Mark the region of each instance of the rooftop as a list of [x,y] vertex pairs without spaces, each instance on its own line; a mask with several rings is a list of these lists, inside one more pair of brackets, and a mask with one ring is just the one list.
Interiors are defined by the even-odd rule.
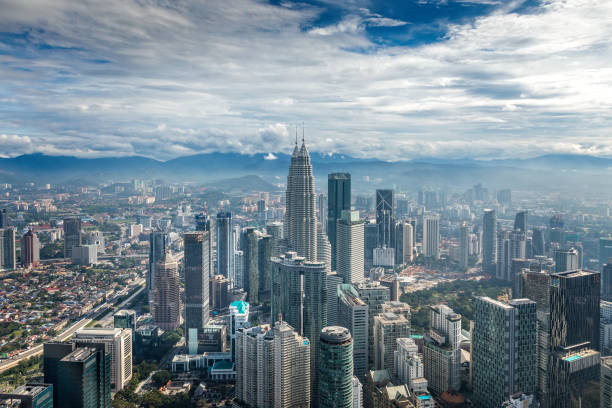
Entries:
[[238,301],[235,301],[230,304],[230,308],[236,308],[238,313],[241,314],[246,314],[249,308],[249,304],[247,302],[240,300],[236,300]]

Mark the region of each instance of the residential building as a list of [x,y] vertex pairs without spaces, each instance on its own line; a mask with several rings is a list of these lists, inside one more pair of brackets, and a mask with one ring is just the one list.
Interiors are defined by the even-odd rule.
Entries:
[[394,355],[397,338],[410,337],[410,321],[403,316],[390,312],[380,314],[374,318],[374,364],[377,370],[387,369],[392,371],[394,367]]
[[368,369],[368,324],[369,320],[368,315],[368,305],[362,300],[353,285],[347,284],[343,284],[337,289],[336,296],[338,299],[338,322],[342,322],[342,325],[348,329],[351,334],[353,341],[353,374],[362,382]]

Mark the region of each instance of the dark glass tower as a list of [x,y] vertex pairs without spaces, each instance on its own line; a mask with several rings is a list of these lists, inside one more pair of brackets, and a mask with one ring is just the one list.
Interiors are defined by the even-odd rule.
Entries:
[[152,302],[152,293],[154,289],[155,281],[155,265],[165,254],[169,240],[167,232],[155,231],[150,233],[149,242],[149,262],[147,279],[146,284],[149,295],[149,301]]
[[234,244],[233,233],[232,216],[231,212],[219,212],[216,217],[216,266],[217,264],[216,274],[222,275],[228,279],[234,284],[235,280],[233,271],[234,269]]
[[489,209],[485,209],[483,219],[482,251],[483,262],[482,260],[482,268],[484,272],[494,276],[496,275],[498,257],[497,232],[497,223],[495,210]]
[[544,232],[538,228],[534,228],[533,231],[532,240],[533,256],[544,255],[545,253],[545,241]]
[[8,223],[8,214],[6,209],[2,209],[1,211],[0,209],[0,228],[6,228],[9,226]]
[[378,239],[377,246],[390,248],[394,247],[394,241],[393,237],[394,229],[394,191],[391,189],[376,189],[376,222],[378,226]]
[[327,232],[329,241],[331,245],[332,257],[331,270],[336,270],[336,222],[341,218],[343,210],[350,210],[351,206],[351,175],[348,173],[332,173],[328,175],[328,219]]
[[208,253],[209,246],[207,241],[210,239],[209,232],[192,232],[184,234],[185,298],[185,334],[189,342],[190,329],[201,329],[208,323],[209,317],[209,283],[210,267]]
[[259,232],[253,227],[247,227],[243,232],[240,241],[244,257],[243,280],[243,288],[247,293],[247,300],[251,303],[255,304],[259,302],[259,262],[258,258],[259,252],[259,244],[258,246]]
[[318,372],[319,382],[318,396],[319,408],[349,408],[353,407],[352,390],[353,366],[353,341],[350,333],[347,328],[336,326],[324,327],[320,335]]
[[526,211],[521,211],[516,214],[514,225],[514,229],[526,233],[527,229],[528,221],[528,211],[524,210]]
[[79,347],[59,361],[58,370],[58,379],[57,388],[58,402],[58,406],[65,408],[110,408],[111,404],[110,383],[110,354],[106,354],[102,348],[86,347]]
[[65,218],[63,223],[64,235],[64,258],[72,258],[72,247],[81,245],[81,219],[77,217]]

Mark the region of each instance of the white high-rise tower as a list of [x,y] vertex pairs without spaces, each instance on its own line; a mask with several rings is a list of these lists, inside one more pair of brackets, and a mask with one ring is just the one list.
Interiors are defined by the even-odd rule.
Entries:
[[310,157],[303,139],[302,147],[298,150],[297,140],[291,160],[287,181],[285,225],[285,235],[289,249],[296,252],[300,256],[309,261],[317,261],[316,195],[314,188],[314,179]]

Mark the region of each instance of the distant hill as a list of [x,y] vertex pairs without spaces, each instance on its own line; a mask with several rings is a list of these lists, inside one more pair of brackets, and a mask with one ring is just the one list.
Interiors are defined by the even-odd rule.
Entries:
[[[467,187],[479,182],[488,183],[492,188],[537,189],[558,191],[563,190],[593,192],[601,189],[610,190],[609,178],[612,173],[612,159],[577,155],[547,155],[530,159],[485,160],[460,159],[454,160],[427,158],[408,161],[391,162],[374,159],[363,159],[342,155],[329,155],[313,152],[311,158],[318,188],[326,189],[327,174],[333,172],[351,172],[355,191],[370,191],[374,188],[393,187],[405,189],[434,188],[454,189]],[[274,191],[278,189],[276,185],[285,183],[290,157],[286,154],[276,153],[272,156],[265,154],[246,155],[237,153],[208,153],[176,158],[165,162],[137,156],[129,157],[88,159],[65,156],[51,156],[36,154],[0,159],[0,182],[15,183],[33,181],[41,183],[53,183],[77,180],[93,183],[157,178],[168,181],[201,183],[220,189]]]

